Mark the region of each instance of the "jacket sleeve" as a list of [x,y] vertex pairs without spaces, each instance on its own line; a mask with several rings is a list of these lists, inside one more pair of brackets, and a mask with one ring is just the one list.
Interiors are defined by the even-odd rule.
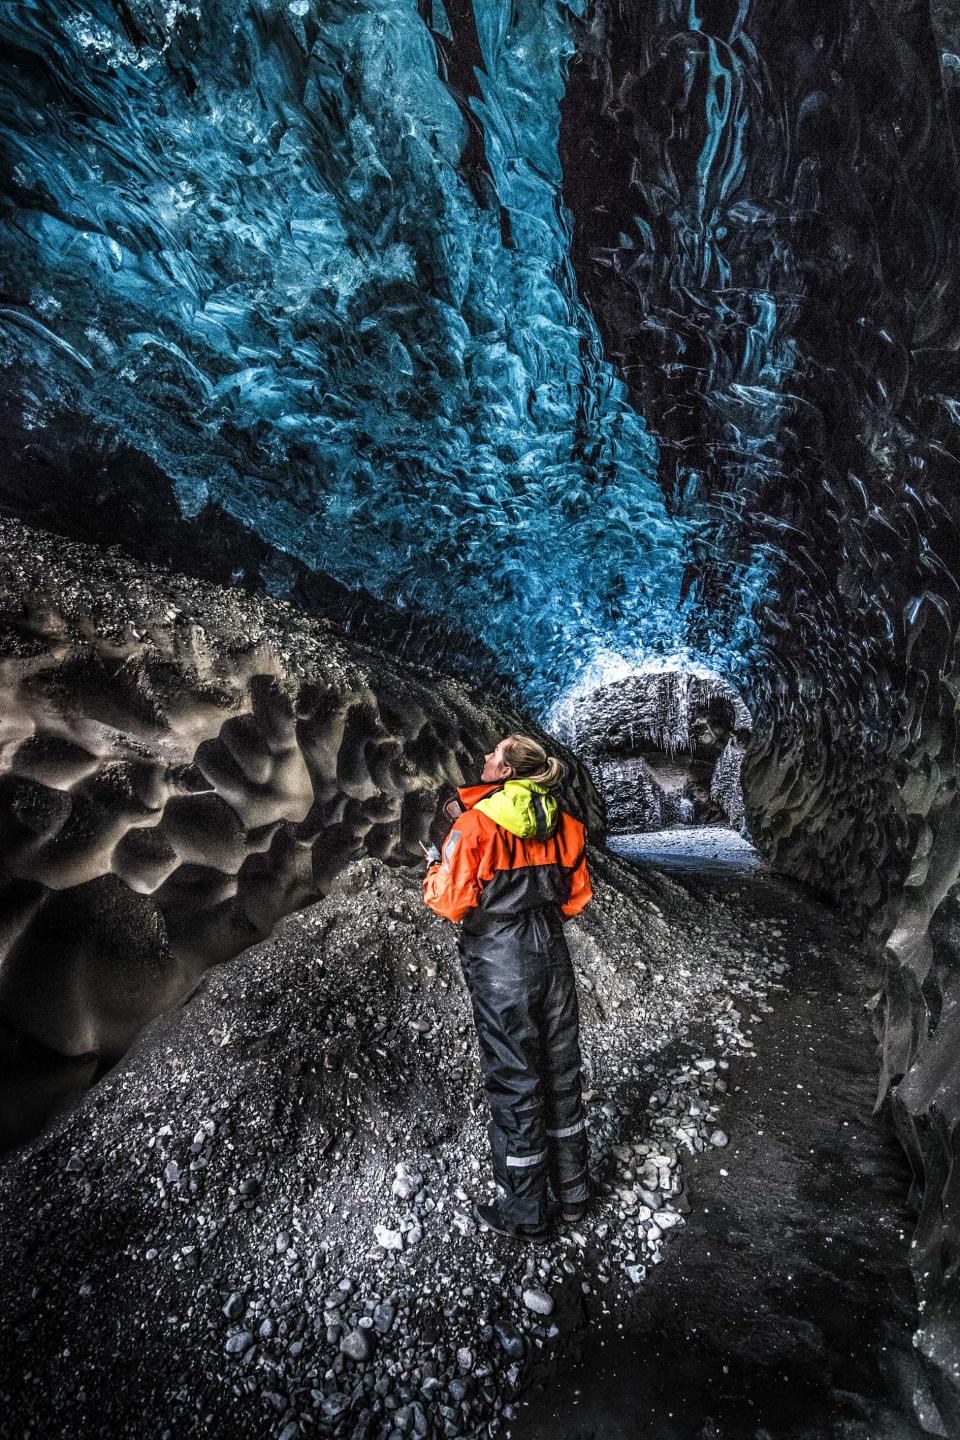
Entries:
[[586,850],[585,847],[573,872],[569,898],[561,907],[563,913],[567,918],[571,918],[583,910],[592,897],[593,893],[586,862]]
[[483,840],[472,813],[468,811],[455,822],[443,844],[441,861],[428,869],[424,882],[424,898],[427,905],[437,914],[455,922],[460,922],[469,910],[476,907],[482,887],[478,874],[483,856]]

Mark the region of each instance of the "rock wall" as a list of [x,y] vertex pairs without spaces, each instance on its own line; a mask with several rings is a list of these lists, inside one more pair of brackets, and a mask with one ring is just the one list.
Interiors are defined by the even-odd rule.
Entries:
[[[442,790],[476,777],[495,738],[518,727],[540,734],[523,716],[442,675],[411,667],[341,638],[327,622],[302,618],[286,602],[258,599],[138,565],[120,555],[72,544],[5,520],[0,527],[0,816],[0,1034],[2,1038],[0,1126],[14,1140],[123,1053],[142,1024],[192,991],[205,970],[267,936],[281,916],[322,896],[341,867],[364,854],[392,864],[420,864]],[[573,772],[566,802],[602,833],[601,802],[583,767],[569,756]]]
[[564,707],[564,734],[576,751],[586,757],[605,799],[608,826],[612,833],[642,832],[688,824],[727,824],[739,830],[744,826],[745,816],[740,784],[740,766],[752,725],[748,708],[732,686],[720,677],[675,670],[638,672],[600,688]]

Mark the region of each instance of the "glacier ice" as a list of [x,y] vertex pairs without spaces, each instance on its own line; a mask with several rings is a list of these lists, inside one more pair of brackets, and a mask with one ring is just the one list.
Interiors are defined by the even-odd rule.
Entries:
[[576,8],[546,0],[477,0],[465,67],[443,6],[391,0],[249,0],[245,3],[29,3],[0,5],[0,34],[7,56],[1,135],[12,184],[1,237],[12,296],[0,320],[4,370],[26,428],[40,431],[76,414],[149,455],[171,479],[185,516],[213,501],[284,553],[399,605],[422,607],[484,637],[534,701],[545,703],[571,685],[601,650],[640,658],[684,645],[689,611],[680,592],[692,525],[663,499],[656,444],[603,349],[595,323],[576,292],[558,154],[559,112]]

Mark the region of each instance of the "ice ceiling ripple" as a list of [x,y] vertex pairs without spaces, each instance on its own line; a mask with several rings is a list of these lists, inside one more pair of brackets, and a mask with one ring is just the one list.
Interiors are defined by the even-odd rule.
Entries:
[[467,629],[479,626],[534,699],[547,699],[602,647],[629,654],[674,647],[683,639],[680,588],[689,525],[662,498],[656,445],[604,352],[593,320],[576,295],[557,147],[572,11],[549,0],[424,7],[390,1],[100,4],[4,4],[0,34],[8,57],[2,136],[11,183],[2,227],[8,298],[2,315],[5,377],[34,433],[77,413],[149,455],[170,478],[187,516],[212,499],[279,550],[388,600],[440,612]]

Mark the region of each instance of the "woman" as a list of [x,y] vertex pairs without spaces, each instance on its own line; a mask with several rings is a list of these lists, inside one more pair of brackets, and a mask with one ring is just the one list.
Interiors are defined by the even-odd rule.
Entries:
[[577,1000],[572,965],[562,930],[564,921],[584,908],[592,894],[585,858],[585,826],[561,808],[553,793],[565,777],[565,767],[530,737],[512,733],[487,754],[480,784],[458,790],[461,810],[444,842],[440,860],[429,867],[424,883],[425,902],[438,914],[461,924],[460,953],[471,998],[491,1119],[488,1127],[498,1199],[474,1206],[475,1215],[486,1227],[519,1239],[537,1239],[547,1235],[549,1178],[566,1219],[579,1219],[590,1196],[586,1130],[581,1091]]

